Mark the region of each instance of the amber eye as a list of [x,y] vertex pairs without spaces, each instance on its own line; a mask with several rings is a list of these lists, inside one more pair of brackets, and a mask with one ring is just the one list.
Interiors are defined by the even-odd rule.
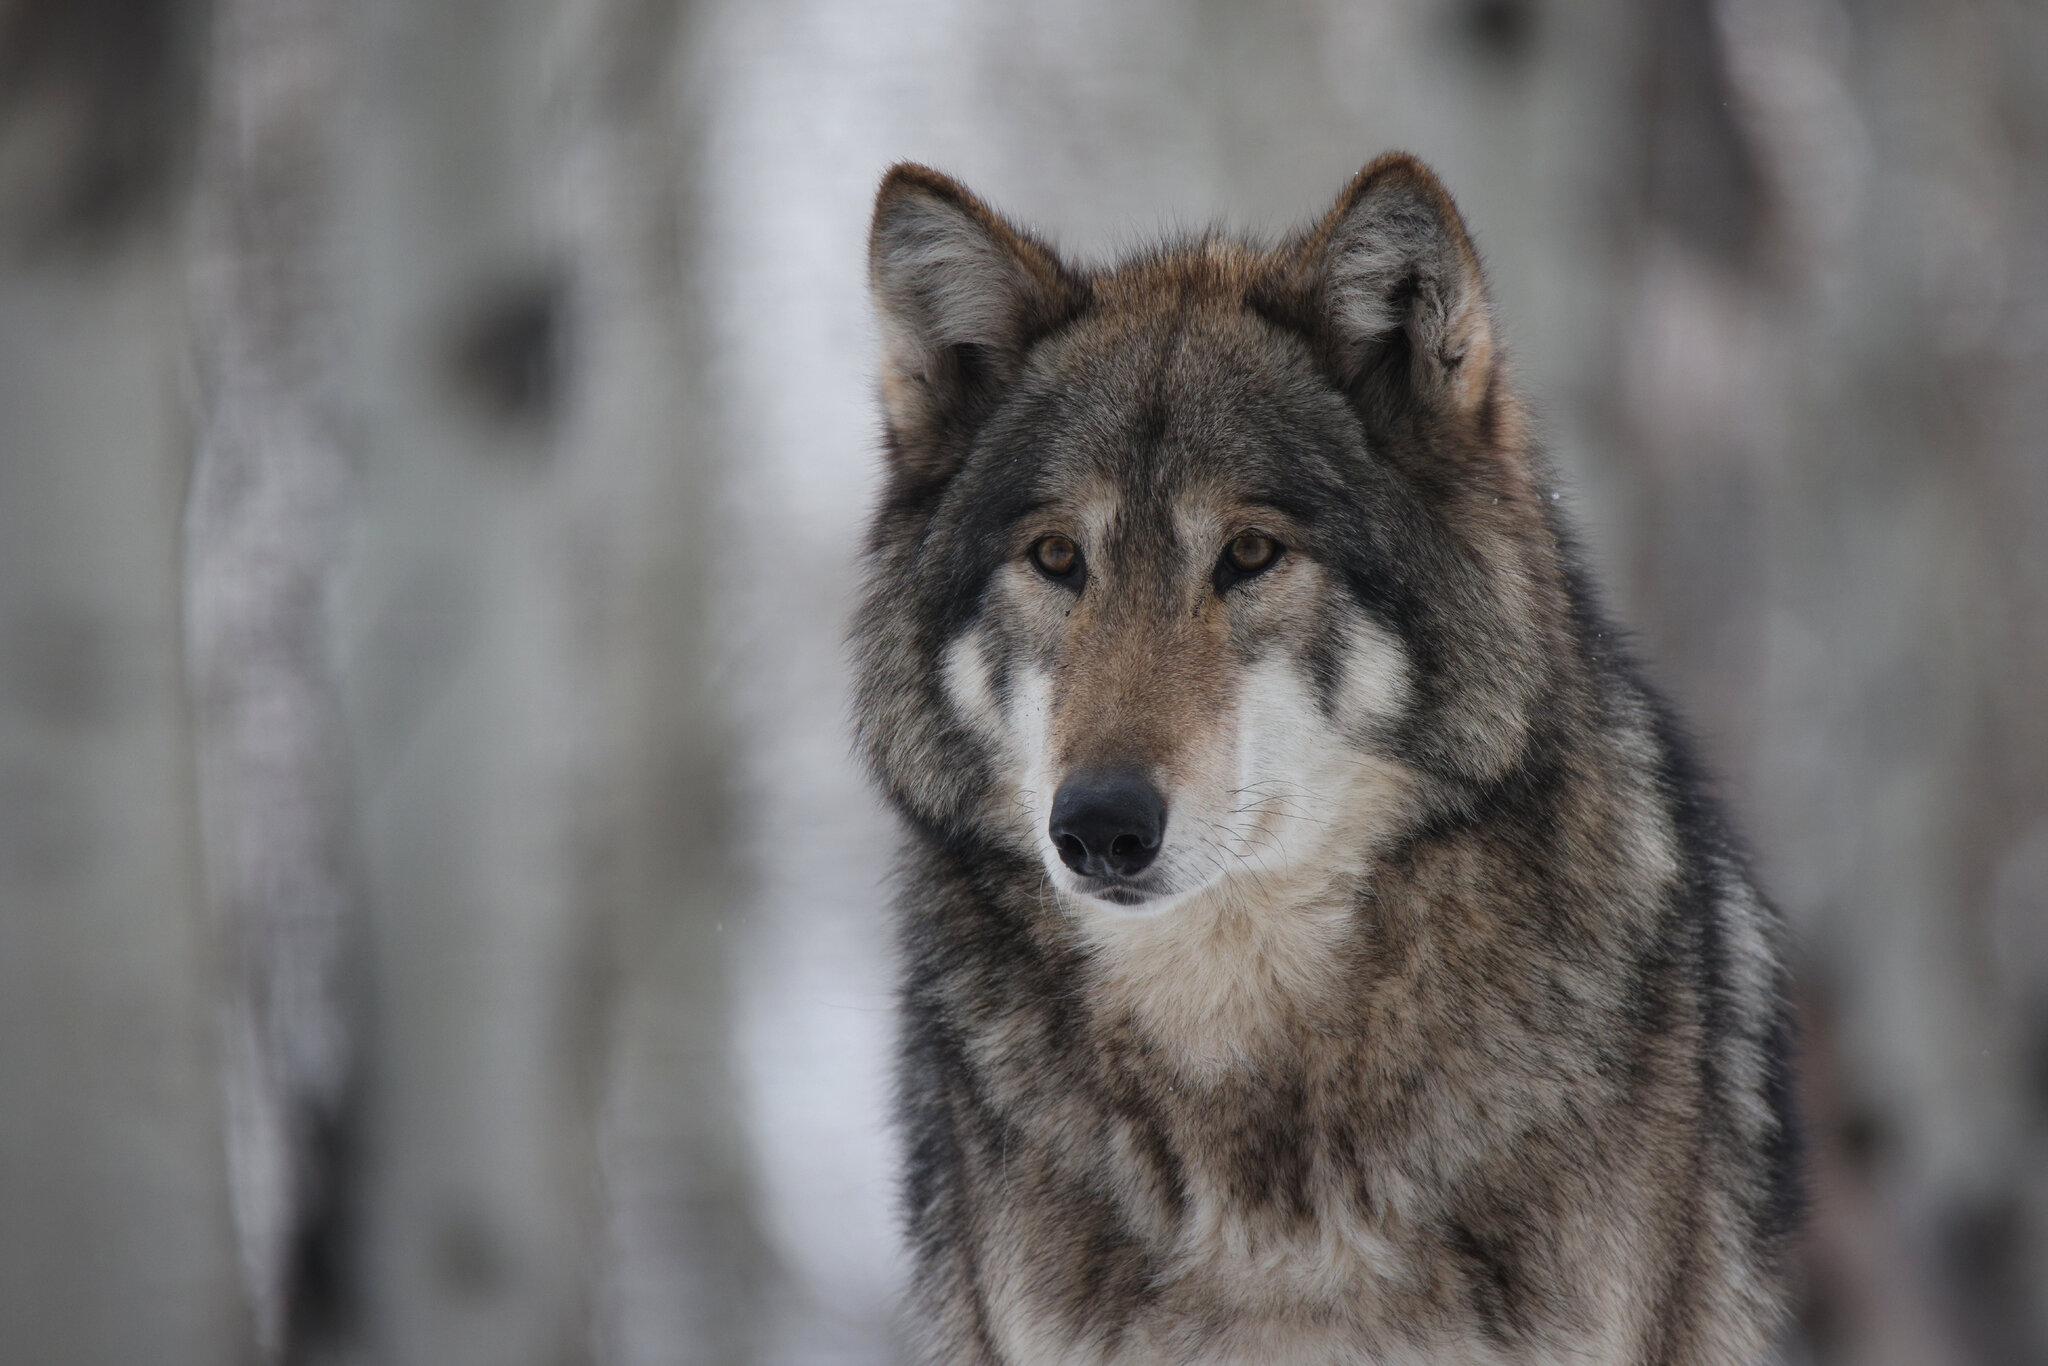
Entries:
[[1259,572],[1268,567],[1278,555],[1280,547],[1270,537],[1248,533],[1233,540],[1226,551],[1226,560],[1237,573],[1247,575]]
[[1063,578],[1071,574],[1079,562],[1079,550],[1069,538],[1057,535],[1048,535],[1037,540],[1031,547],[1030,554],[1033,562],[1040,571],[1053,578]]

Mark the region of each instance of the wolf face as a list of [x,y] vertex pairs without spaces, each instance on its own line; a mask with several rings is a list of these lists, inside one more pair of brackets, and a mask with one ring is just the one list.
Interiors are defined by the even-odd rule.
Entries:
[[909,1142],[908,1211],[929,1360],[965,1364],[1387,1361],[1749,1363],[1767,1340],[1790,1204],[1784,997],[1775,921],[1752,887],[1663,712],[1593,606],[1499,355],[1479,262],[1450,198],[1421,164],[1396,154],[1367,166],[1317,225],[1277,247],[1194,238],[1100,271],[1080,271],[937,172],[902,165],[881,186],[869,261],[882,329],[887,471],[855,633],[860,751],[905,823],[902,1122]]
[[[1304,465],[1332,467],[1358,442],[1355,419],[1301,373],[1302,360],[1228,315],[1179,321],[1150,337],[1105,341],[1096,322],[1044,347],[1020,382],[1011,409],[986,435],[991,471],[1020,502],[1004,527],[991,528],[996,553],[976,610],[943,645],[945,697],[994,778],[993,809],[1001,835],[1041,860],[1054,887],[1112,907],[1152,912],[1230,877],[1269,877],[1370,841],[1370,828],[1343,830],[1329,813],[1346,812],[1363,828],[1399,803],[1404,768],[1392,743],[1409,690],[1410,663],[1398,637],[1359,606],[1317,538],[1317,511],[1285,473]],[[1087,359],[1105,347],[1133,362],[1107,371]]]
[[[904,168],[884,188],[874,237],[874,271],[884,319],[893,485],[878,527],[876,593],[860,631],[868,647],[862,740],[884,781],[917,818],[995,837],[1041,861],[1052,887],[1101,907],[1156,913],[1234,879],[1266,879],[1362,858],[1386,832],[1511,761],[1542,670],[1499,603],[1556,574],[1516,545],[1516,519],[1543,518],[1519,448],[1518,415],[1492,364],[1491,325],[1470,244],[1428,173],[1399,157],[1375,165],[1309,240],[1280,255],[1215,240],[1191,242],[1105,275],[1083,278],[940,176]],[[1508,449],[1446,499],[1418,466],[1472,457],[1415,448],[1423,418]],[[917,636],[905,639],[901,594],[920,594]],[[1450,579],[1451,593],[1417,591],[1419,575]]]

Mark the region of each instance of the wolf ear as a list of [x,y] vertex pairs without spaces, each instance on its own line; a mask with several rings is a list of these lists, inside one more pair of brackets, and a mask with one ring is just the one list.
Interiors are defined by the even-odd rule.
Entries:
[[882,392],[890,433],[892,472],[898,480],[919,485],[944,478],[956,468],[975,429],[1019,375],[1031,344],[1085,307],[1088,286],[1051,249],[1010,224],[951,178],[918,164],[902,163],[890,169],[878,193],[870,236],[870,287],[881,323],[883,347]]
[[1356,175],[1327,216],[1299,245],[1278,282],[1276,302],[1292,324],[1324,340],[1328,361],[1339,384],[1381,413],[1406,400],[1451,418],[1476,415],[1487,401],[1496,361],[1494,330],[1480,263],[1455,204],[1435,175],[1421,161],[1400,152],[1379,156]]

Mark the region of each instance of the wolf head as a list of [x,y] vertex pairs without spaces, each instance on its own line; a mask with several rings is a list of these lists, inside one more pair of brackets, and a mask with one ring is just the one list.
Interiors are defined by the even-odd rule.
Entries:
[[1215,885],[1346,869],[1403,829],[1457,810],[1525,765],[1557,664],[1543,644],[1569,612],[1548,496],[1502,365],[1479,262],[1452,200],[1423,164],[1397,153],[1367,165],[1318,224],[1277,248],[1202,237],[1095,272],[1075,267],[940,173],[900,164],[883,181],[872,224],[870,278],[882,328],[887,485],[873,526],[865,598],[856,623],[858,741],[898,809],[932,838],[999,845],[1040,864],[1053,885],[1085,906],[1161,910]]

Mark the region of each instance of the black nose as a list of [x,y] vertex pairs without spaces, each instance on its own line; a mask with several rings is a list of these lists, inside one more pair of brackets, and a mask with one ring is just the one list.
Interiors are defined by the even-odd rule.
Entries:
[[1153,861],[1161,842],[1166,814],[1164,802],[1153,787],[1134,769],[1114,769],[1076,774],[1060,787],[1053,803],[1049,832],[1062,861],[1073,871],[1090,877],[1135,876]]

